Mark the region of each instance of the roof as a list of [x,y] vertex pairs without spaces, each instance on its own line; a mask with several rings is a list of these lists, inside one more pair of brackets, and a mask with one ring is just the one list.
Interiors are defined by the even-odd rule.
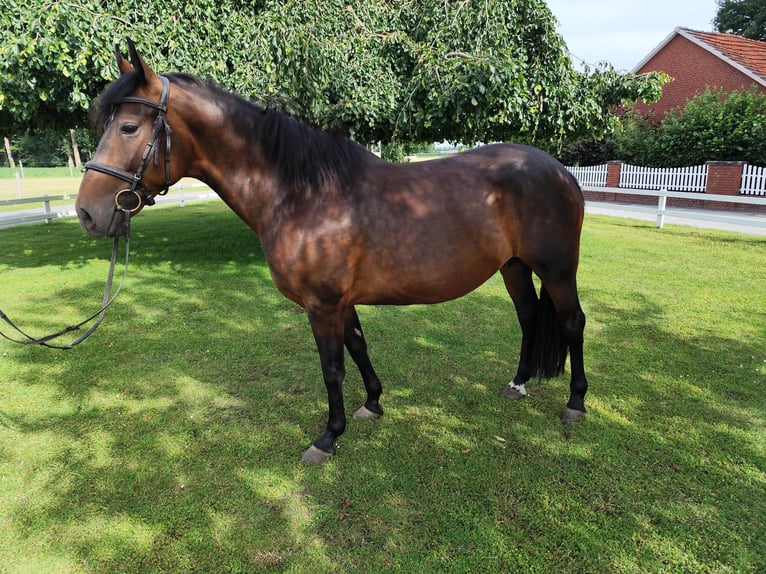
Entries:
[[757,41],[735,35],[716,32],[702,32],[680,27],[678,27],[637,65],[633,71],[637,72],[676,36],[680,35],[705,50],[725,61],[757,83],[766,87],[766,42]]

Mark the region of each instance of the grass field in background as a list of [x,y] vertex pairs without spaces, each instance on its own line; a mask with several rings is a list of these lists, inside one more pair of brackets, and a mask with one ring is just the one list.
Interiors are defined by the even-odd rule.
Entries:
[[[20,169],[0,168],[0,200],[19,198],[19,184],[21,188],[21,197],[36,197],[46,195],[54,195],[77,194],[82,177],[82,173],[78,170],[74,170],[73,176],[70,172],[68,167],[58,168],[24,168],[24,176],[17,180],[16,174]],[[16,209],[23,209],[25,206],[17,206]]]
[[[133,220],[132,257],[126,286],[97,334],[68,353],[0,343],[0,572],[21,572],[293,572],[758,573],[766,571],[766,297],[766,239],[759,237],[586,216],[579,283],[587,318],[585,358],[590,384],[587,421],[563,427],[557,418],[568,397],[568,376],[528,385],[529,398],[513,403],[500,399],[500,391],[513,375],[521,337],[513,309],[498,276],[464,299],[433,306],[359,308],[372,359],[383,382],[385,417],[375,422],[350,420],[334,460],[313,468],[297,459],[326,424],[326,395],[306,315],[274,289],[256,237],[220,202],[201,202],[182,208],[153,208]],[[0,230],[0,309],[37,334],[60,328],[93,312],[100,303],[112,241],[89,238],[74,220]],[[349,415],[365,400],[360,376],[349,360],[345,393]]]
[[[71,173],[69,167],[45,167],[41,168],[35,167],[30,168],[26,167],[23,170],[23,177],[30,178],[38,178],[53,177],[55,178],[72,177],[73,172],[75,176],[79,174],[79,169],[73,169]],[[21,176],[22,170],[18,165],[14,168],[4,167],[0,167],[0,180],[5,179],[15,179],[18,172]]]

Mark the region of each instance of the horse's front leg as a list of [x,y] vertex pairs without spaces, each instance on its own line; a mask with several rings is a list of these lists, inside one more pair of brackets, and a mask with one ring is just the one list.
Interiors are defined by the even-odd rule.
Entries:
[[327,391],[329,412],[326,430],[303,454],[301,460],[308,463],[320,463],[334,455],[336,451],[335,444],[336,439],[345,431],[346,421],[342,389],[342,383],[345,375],[344,358],[344,310],[337,308],[308,309],[309,319],[319,352],[323,377]]

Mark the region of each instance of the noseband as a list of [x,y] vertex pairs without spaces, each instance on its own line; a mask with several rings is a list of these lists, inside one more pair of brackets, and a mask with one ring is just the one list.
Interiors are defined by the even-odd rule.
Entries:
[[[115,196],[114,200],[117,211],[127,211],[134,213],[144,204],[148,206],[154,205],[155,200],[141,179],[148,165],[150,155],[154,152],[154,166],[159,163],[158,155],[159,151],[157,144],[161,135],[165,133],[165,186],[159,194],[163,195],[168,192],[170,185],[170,170],[171,130],[166,117],[168,107],[169,91],[169,80],[164,76],[159,76],[162,83],[162,90],[159,103],[141,97],[126,97],[119,101],[116,105],[123,103],[138,103],[158,110],[158,114],[155,120],[151,136],[148,140],[139,165],[135,174],[95,161],[89,161],[84,165],[84,170],[94,170],[128,182],[131,187],[120,190]],[[133,202],[131,198],[135,198],[136,206],[130,206]]]

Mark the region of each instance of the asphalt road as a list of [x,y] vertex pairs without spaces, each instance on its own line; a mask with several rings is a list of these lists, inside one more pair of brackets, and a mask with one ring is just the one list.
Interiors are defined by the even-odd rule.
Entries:
[[[737,232],[751,235],[766,236],[766,213],[756,214],[752,213],[715,210],[687,209],[667,208],[664,223],[669,224]],[[586,201],[586,214],[596,214],[633,219],[657,222],[656,208],[649,206],[626,205],[603,202]]]

